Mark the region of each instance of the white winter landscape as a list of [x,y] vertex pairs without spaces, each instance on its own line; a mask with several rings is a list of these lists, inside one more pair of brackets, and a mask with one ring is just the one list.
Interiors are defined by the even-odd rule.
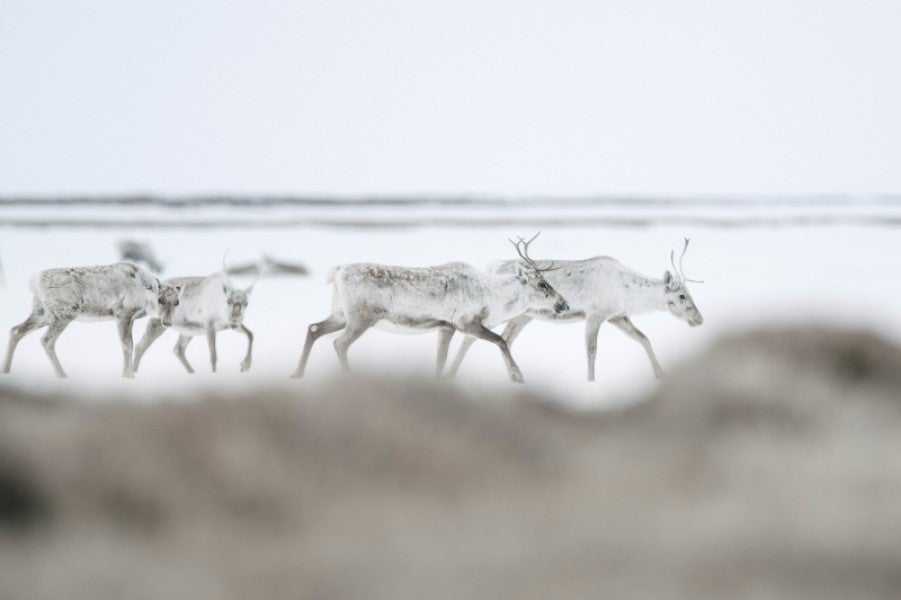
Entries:
[[[5,0],[0,3],[0,354],[8,331],[32,311],[30,280],[44,269],[113,264],[124,240],[149,246],[161,262],[160,277],[206,276],[234,266],[233,285],[250,286],[256,263],[293,265],[293,273],[265,272],[255,284],[243,322],[254,334],[252,367],[241,373],[248,338],[237,330],[218,332],[218,371],[212,374],[205,336],[195,336],[186,350],[192,374],[175,357],[176,332],[167,331],[151,346],[134,378],[122,378],[123,354],[114,322],[73,322],[55,344],[68,379],[57,379],[37,330],[20,341],[9,374],[0,374],[0,599],[24,600],[332,600],[595,599],[684,600],[897,600],[901,595],[901,79],[901,4],[896,0],[738,0],[727,2],[560,0],[299,0],[132,2],[117,0]],[[418,267],[461,261],[480,269],[517,256],[509,240],[538,234],[529,251],[534,259],[573,260],[607,255],[646,277],[662,278],[690,239],[682,264],[704,324],[693,328],[666,312],[632,315],[665,370],[658,380],[644,349],[609,322],[600,326],[595,381],[588,380],[584,323],[530,322],[511,347],[526,382],[513,384],[498,347],[476,341],[456,378],[433,378],[440,333],[399,334],[372,327],[349,348],[350,375],[341,371],[331,335],[316,342],[302,379],[294,379],[308,327],[331,313],[330,268],[356,262]],[[136,344],[145,335],[146,316],[133,326]],[[464,340],[458,332],[451,343],[449,363]]]
[[[344,206],[339,202],[286,206],[250,199],[251,207],[220,205],[136,207],[110,201],[33,207],[24,202],[0,206],[0,221],[33,220],[32,227],[3,227],[0,247],[6,278],[0,317],[7,328],[23,320],[31,308],[30,278],[42,269],[115,262],[120,239],[148,241],[165,264],[164,277],[204,275],[220,270],[225,252],[230,263],[247,263],[268,255],[308,265],[309,277],[265,276],[255,287],[245,321],[255,334],[253,369],[244,375],[237,372],[246,344],[244,336],[228,330],[219,334],[219,374],[211,376],[206,340],[196,337],[187,353],[198,374],[188,375],[171,352],[177,334],[169,332],[150,349],[135,381],[120,381],[121,352],[114,322],[73,323],[58,341],[58,354],[71,379],[58,383],[36,333],[19,344],[10,383],[48,388],[178,392],[199,387],[225,391],[265,384],[302,388],[336,377],[339,365],[329,337],[317,342],[304,381],[287,380],[299,357],[307,326],[328,315],[332,292],[325,280],[330,267],[357,261],[420,267],[460,260],[484,269],[492,261],[516,256],[508,239],[543,232],[531,249],[535,258],[576,259],[607,254],[648,276],[661,277],[670,267],[670,250],[681,251],[683,237],[692,239],[685,261],[687,276],[705,281],[689,287],[706,323],[694,329],[665,312],[636,317],[635,322],[649,337],[665,369],[673,368],[724,334],[758,326],[793,322],[869,328],[901,341],[901,280],[891,272],[901,225],[901,201],[890,197],[813,197],[636,201],[600,199],[479,201],[406,199]],[[608,324],[600,329],[597,382],[587,383],[583,324],[551,324],[537,321],[530,324],[512,348],[530,389],[583,409],[626,403],[659,385],[641,347]],[[372,329],[350,348],[351,367],[363,373],[425,377],[432,373],[438,334],[400,335]],[[488,343],[477,343],[464,363],[457,382],[466,386],[510,387],[500,352]],[[123,220],[152,222],[156,226],[116,226]],[[143,334],[146,318],[135,323],[135,341]],[[318,223],[291,226],[289,222],[315,219]],[[243,226],[221,224],[220,216]],[[252,276],[234,279],[248,285]],[[457,334],[451,356],[462,338]]]

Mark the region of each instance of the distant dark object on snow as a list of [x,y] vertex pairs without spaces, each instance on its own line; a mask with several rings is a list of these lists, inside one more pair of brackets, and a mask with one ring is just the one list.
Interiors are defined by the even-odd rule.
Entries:
[[164,267],[153,251],[149,243],[132,240],[122,240],[118,242],[118,247],[121,260],[133,262],[139,265],[145,266],[155,273],[159,274],[163,272]]
[[309,275],[309,270],[303,264],[286,262],[276,259],[264,254],[260,261],[256,262],[236,265],[229,267],[226,272],[230,275],[255,275],[261,272],[267,275],[282,275],[305,276]]

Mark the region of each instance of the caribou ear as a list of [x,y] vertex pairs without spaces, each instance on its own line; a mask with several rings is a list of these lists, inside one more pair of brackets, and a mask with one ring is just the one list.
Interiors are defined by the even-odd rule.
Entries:
[[663,280],[666,287],[668,291],[676,291],[683,286],[683,281],[679,278],[673,275],[670,271],[666,271]]
[[244,293],[248,295],[251,294],[255,284],[252,284],[244,290]]

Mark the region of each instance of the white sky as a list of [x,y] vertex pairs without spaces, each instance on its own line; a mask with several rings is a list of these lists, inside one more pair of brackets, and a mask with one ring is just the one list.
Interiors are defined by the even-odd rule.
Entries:
[[468,0],[246,1],[88,1],[4,0],[0,5],[0,193],[231,192],[308,193],[712,193],[901,192],[901,2],[806,0],[703,1],[641,0]]

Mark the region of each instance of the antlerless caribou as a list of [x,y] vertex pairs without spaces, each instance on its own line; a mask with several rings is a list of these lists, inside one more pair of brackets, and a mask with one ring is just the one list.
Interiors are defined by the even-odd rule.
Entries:
[[[677,269],[673,252],[669,253],[675,275],[667,270],[661,279],[644,276],[610,257],[600,256],[583,260],[567,260],[541,261],[538,266],[546,269],[545,278],[569,300],[570,310],[562,315],[546,310],[532,309],[510,320],[501,335],[510,347],[526,325],[535,318],[557,323],[585,320],[585,336],[588,365],[588,381],[594,381],[598,331],[603,322],[608,321],[634,340],[640,343],[645,350],[657,377],[661,377],[663,372],[648,339],[632,322],[630,317],[656,311],[668,312],[693,327],[703,324],[703,318],[687,289],[687,282],[702,283],[685,277],[682,262],[689,243],[686,237]],[[449,371],[452,378],[458,370],[466,353],[475,340],[469,337],[464,340]],[[515,261],[501,261],[494,266],[494,273],[508,273],[522,267],[522,263]]]
[[9,373],[15,350],[20,340],[31,331],[43,327],[49,327],[41,341],[58,377],[67,377],[55,352],[55,344],[62,331],[73,321],[116,320],[123,350],[123,377],[133,377],[133,342],[132,331],[134,320],[151,314],[165,326],[171,325],[173,311],[179,304],[180,286],[162,282],[149,271],[129,262],[121,262],[110,265],[78,268],[62,268],[42,271],[30,282],[34,295],[32,312],[25,321],[11,329],[6,359],[2,373]]
[[417,268],[360,263],[335,267],[327,278],[333,289],[332,312],[325,320],[309,326],[303,352],[293,377],[302,377],[313,345],[319,337],[340,330],[344,332],[333,342],[343,369],[349,370],[347,355],[349,346],[371,327],[410,331],[440,330],[436,375],[440,376],[446,361],[448,346],[455,331],[496,344],[503,355],[509,375],[514,382],[523,382],[522,374],[512,357],[505,341],[490,328],[531,310],[561,313],[569,309],[567,302],[544,277],[544,271],[528,255],[528,247],[534,238],[512,242],[522,260],[503,273],[487,273],[459,261],[431,267]]
[[[173,352],[189,373],[194,372],[184,353],[193,336],[205,335],[208,342],[212,371],[216,373],[217,361],[216,336],[218,331],[227,329],[240,330],[246,335],[248,343],[245,357],[240,365],[242,373],[250,369],[254,334],[242,323],[251,292],[262,271],[257,273],[257,278],[245,289],[236,288],[226,275],[227,269],[223,257],[223,271],[204,277],[182,277],[169,279],[165,282],[183,287],[181,303],[172,315],[172,326],[180,335]],[[135,353],[135,371],[139,368],[141,359],[151,344],[166,331],[159,319],[151,319]]]

